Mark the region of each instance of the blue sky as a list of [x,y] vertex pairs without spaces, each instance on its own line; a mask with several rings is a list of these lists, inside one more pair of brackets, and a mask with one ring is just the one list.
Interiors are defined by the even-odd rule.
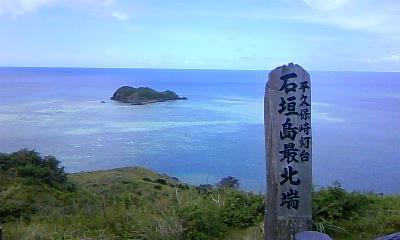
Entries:
[[395,0],[144,0],[0,0],[0,66],[84,67],[124,67],[171,68],[252,69],[270,69],[288,62],[295,62],[310,70],[392,71],[400,71],[400,1]]

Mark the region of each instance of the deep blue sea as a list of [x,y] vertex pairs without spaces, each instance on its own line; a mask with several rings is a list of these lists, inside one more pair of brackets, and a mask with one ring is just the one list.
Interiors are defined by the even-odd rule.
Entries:
[[[43,154],[56,156],[69,172],[85,171],[130,166],[144,166],[194,184],[213,183],[226,176],[234,176],[240,179],[242,188],[263,193],[265,186],[265,168],[263,114],[263,97],[268,71],[180,70],[130,69],[21,68],[0,68],[0,152],[9,152],[24,148],[35,149]],[[339,180],[346,189],[390,193],[400,193],[400,73],[328,72],[311,72],[312,89],[313,159],[313,179],[316,184],[324,186]],[[190,100],[184,101],[167,102],[141,106],[126,105],[109,100],[115,90],[123,85],[152,87],[157,90],[171,89]]]

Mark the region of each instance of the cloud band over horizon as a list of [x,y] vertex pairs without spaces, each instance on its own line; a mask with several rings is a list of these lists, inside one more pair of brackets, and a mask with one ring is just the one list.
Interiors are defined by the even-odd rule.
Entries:
[[166,1],[156,0],[0,0],[0,66],[128,67],[176,68],[251,69],[269,69],[288,62],[296,62],[311,70],[396,71],[400,71],[400,2],[393,0],[338,0],[334,1],[312,0],[228,0],[214,1],[210,0],[189,2],[174,0]]

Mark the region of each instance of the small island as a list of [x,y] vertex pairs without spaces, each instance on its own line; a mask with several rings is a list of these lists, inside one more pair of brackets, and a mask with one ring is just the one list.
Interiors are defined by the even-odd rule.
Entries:
[[140,87],[136,88],[128,86],[123,86],[116,90],[111,99],[122,103],[128,103],[134,105],[141,105],[153,103],[158,102],[162,102],[176,100],[187,100],[187,97],[179,97],[175,92],[168,90],[163,92],[159,92],[151,88],[145,87]]

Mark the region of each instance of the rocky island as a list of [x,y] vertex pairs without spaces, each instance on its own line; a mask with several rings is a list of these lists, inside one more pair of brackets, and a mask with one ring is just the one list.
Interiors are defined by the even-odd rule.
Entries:
[[110,99],[113,100],[124,103],[128,103],[134,105],[141,105],[158,102],[162,102],[176,100],[186,100],[186,97],[179,97],[175,92],[168,90],[163,92],[159,92],[153,89],[146,87],[140,87],[136,88],[128,86],[123,86],[116,90],[116,91]]

